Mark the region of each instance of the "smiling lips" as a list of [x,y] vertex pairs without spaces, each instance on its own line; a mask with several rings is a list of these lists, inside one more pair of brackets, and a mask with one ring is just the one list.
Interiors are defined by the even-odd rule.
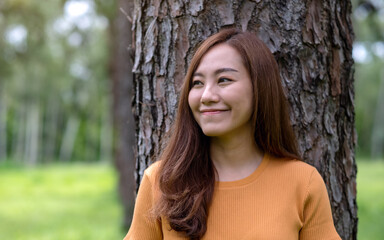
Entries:
[[220,113],[228,111],[229,110],[217,109],[204,109],[199,111],[204,115],[211,115],[220,114]]

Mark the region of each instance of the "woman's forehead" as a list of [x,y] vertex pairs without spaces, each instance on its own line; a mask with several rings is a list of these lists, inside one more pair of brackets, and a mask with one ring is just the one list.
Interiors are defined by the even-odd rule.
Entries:
[[227,44],[219,44],[210,49],[202,58],[195,71],[194,74],[198,74],[206,72],[206,71],[213,72],[213,71],[218,73],[226,71],[232,69],[235,71],[240,71],[243,66],[243,62],[241,56],[236,49]]

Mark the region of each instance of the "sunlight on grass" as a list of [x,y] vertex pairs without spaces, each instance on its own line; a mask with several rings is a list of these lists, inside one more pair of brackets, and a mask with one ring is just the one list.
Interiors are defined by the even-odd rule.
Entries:
[[[126,232],[121,230],[122,209],[118,202],[116,190],[116,175],[111,166],[99,164],[83,164],[61,165],[55,165],[33,168],[5,166],[0,166],[0,239],[25,240],[81,240],[86,239],[99,240],[122,239]],[[357,190],[358,214],[359,218],[358,235],[358,240],[380,240],[384,238],[384,161],[367,161],[358,160]]]
[[57,240],[110,239],[122,239],[125,233],[120,230],[122,211],[117,199],[115,173],[111,166],[98,164],[86,165],[73,164],[71,165],[54,165],[29,169],[18,167],[0,167],[0,239],[25,240],[49,240],[53,239]]
[[358,214],[359,219],[358,232],[358,240],[380,240],[384,239],[384,160],[379,161],[365,160],[366,161],[359,160],[357,163],[358,167],[357,182],[357,192]]

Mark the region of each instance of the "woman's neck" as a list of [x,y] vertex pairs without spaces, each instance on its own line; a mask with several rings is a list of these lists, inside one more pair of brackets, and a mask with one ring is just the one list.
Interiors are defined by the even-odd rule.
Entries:
[[254,172],[261,162],[264,154],[262,150],[258,147],[251,133],[245,135],[241,136],[232,137],[228,139],[224,139],[216,137],[211,138],[210,149],[211,158],[216,169],[218,174],[217,179],[219,181],[233,181],[242,179],[250,175]]

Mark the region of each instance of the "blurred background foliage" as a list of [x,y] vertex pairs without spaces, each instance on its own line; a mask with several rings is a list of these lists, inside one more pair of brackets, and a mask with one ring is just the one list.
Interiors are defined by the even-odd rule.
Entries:
[[[119,220],[122,216],[116,190],[116,174],[112,171],[113,149],[112,103],[113,95],[110,73],[112,26],[118,7],[116,1],[106,0],[0,0],[0,193],[0,239],[113,239],[123,237],[124,231],[118,231]],[[384,182],[384,164],[369,165],[371,158],[384,160],[384,0],[352,0],[354,29],[356,34],[353,52],[355,63],[355,94],[356,126],[358,137],[357,151],[359,170],[358,177],[359,239],[383,239],[383,220],[384,204],[379,201],[374,210],[370,201],[382,198],[381,187],[370,188],[372,182]],[[101,162],[109,165],[83,165],[78,164]],[[72,163],[69,165],[57,165],[57,162]],[[63,193],[60,188],[74,190]],[[30,169],[22,166],[40,166]],[[31,228],[24,227],[32,222]],[[56,163],[55,167],[46,163]],[[86,185],[73,184],[81,182]],[[48,216],[49,220],[40,216]],[[74,216],[78,221],[71,220]],[[62,226],[56,229],[52,226]],[[26,192],[29,196],[23,197]]]
[[108,73],[108,18],[111,13],[112,1],[75,1],[51,0],[46,2],[27,0],[2,0],[0,6],[0,74],[0,159],[19,161],[32,165],[59,160],[64,161],[92,161],[111,158],[111,146],[110,87]]
[[355,35],[356,35],[353,52],[353,56],[355,60],[355,100],[356,122],[356,127],[358,135],[358,145],[356,149],[358,156],[362,156],[377,159],[383,159],[384,153],[384,0],[373,0],[363,1],[353,0],[353,20]]

